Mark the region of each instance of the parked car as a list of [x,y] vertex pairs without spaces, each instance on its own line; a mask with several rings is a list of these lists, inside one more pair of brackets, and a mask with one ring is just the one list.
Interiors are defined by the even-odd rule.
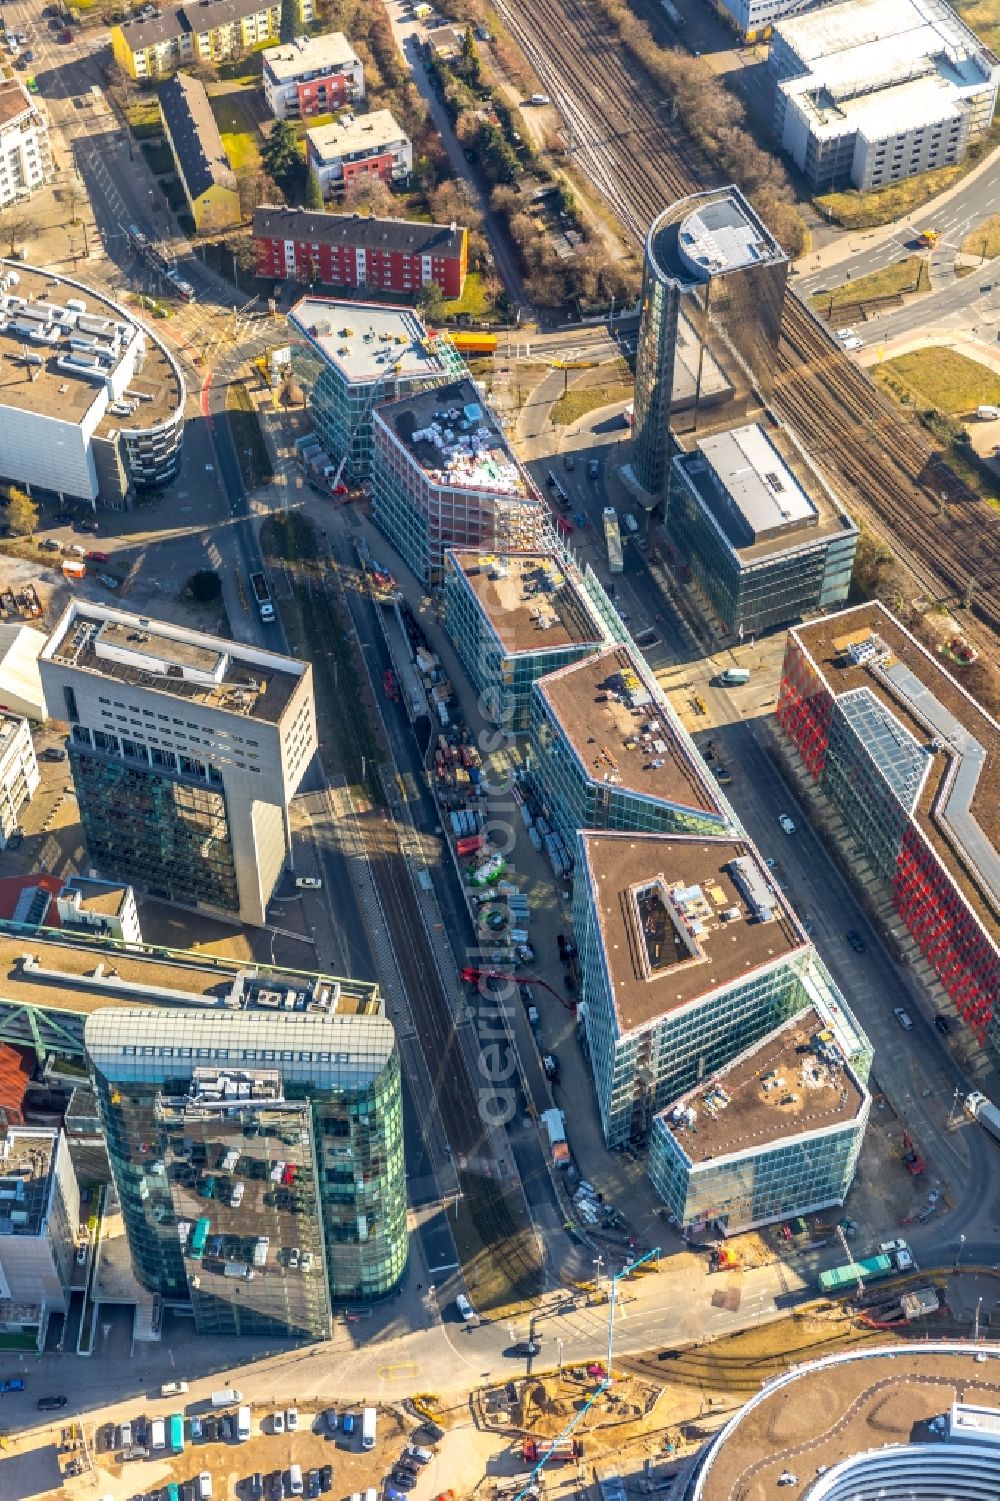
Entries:
[[404,1460],[410,1460],[421,1466],[430,1463],[434,1457],[433,1453],[426,1448],[414,1445],[409,1445],[404,1452]]
[[951,1025],[949,1019],[941,1014],[937,1014],[934,1019],[934,1027],[943,1035],[948,1035],[951,1030]]
[[320,1489],[324,1492],[329,1492],[332,1488],[332,1484],[333,1470],[331,1464],[325,1464],[320,1469]]
[[779,825],[786,835],[793,835],[796,831],[796,827],[789,815],[782,813],[778,819]]
[[299,1418],[297,1409],[293,1407],[286,1410],[285,1417],[286,1430],[290,1433],[297,1432],[299,1425]]
[[277,1410],[272,1416],[272,1433],[276,1435],[284,1434],[285,1430],[285,1415],[283,1410]]
[[898,1006],[893,1008],[893,1013],[900,1026],[905,1030],[910,1030],[913,1025],[912,1020],[907,1011],[903,1008]]
[[14,830],[8,837],[6,844],[8,849],[12,850],[16,850],[22,845],[24,836],[20,830]]
[[410,1471],[400,1468],[398,1465],[392,1472],[391,1478],[392,1484],[402,1491],[407,1492],[413,1489],[417,1482],[416,1475]]
[[866,946],[864,941],[860,934],[853,930],[848,930],[845,935],[846,940],[853,951],[860,954],[865,952]]
[[56,746],[49,746],[42,753],[42,759],[53,762],[59,762],[64,761],[67,757],[67,753],[64,748]]

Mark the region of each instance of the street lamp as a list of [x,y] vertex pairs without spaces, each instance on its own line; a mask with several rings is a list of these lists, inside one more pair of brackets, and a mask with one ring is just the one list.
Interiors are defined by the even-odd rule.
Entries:
[[964,1248],[966,1237],[963,1232],[959,1237],[955,1258],[953,1265],[953,1272],[957,1273],[959,1269],[959,1265]]
[[595,1281],[595,1287],[599,1293],[601,1286],[601,1273],[604,1261],[604,1256],[599,1254],[594,1260],[593,1263],[597,1269],[597,1273]]
[[983,1300],[981,1295],[977,1302],[974,1325],[974,1340],[978,1341],[979,1337],[980,1319],[980,1313]]

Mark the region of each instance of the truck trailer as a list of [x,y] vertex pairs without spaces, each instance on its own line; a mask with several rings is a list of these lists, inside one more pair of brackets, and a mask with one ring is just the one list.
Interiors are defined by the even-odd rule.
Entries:
[[250,582],[259,611],[261,620],[267,623],[272,623],[275,619],[275,609],[272,601],[266,576],[262,571],[250,575]]
[[891,1256],[883,1253],[869,1258],[824,1271],[819,1274],[819,1287],[824,1292],[836,1292],[854,1288],[859,1280],[866,1283],[889,1276],[895,1270]]
[[609,506],[603,509],[603,521],[608,560],[609,573],[618,574],[623,572],[623,556],[620,529],[617,513],[614,508]]
[[983,1129],[996,1143],[1000,1145],[1000,1111],[985,1095],[978,1091],[974,1091],[965,1097],[964,1108],[967,1113],[980,1124]]

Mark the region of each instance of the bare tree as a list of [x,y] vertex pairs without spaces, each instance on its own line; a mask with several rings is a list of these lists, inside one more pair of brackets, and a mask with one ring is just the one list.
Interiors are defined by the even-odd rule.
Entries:
[[22,243],[38,229],[37,219],[29,213],[14,206],[0,213],[0,240],[7,241],[9,257],[14,257],[18,243]]

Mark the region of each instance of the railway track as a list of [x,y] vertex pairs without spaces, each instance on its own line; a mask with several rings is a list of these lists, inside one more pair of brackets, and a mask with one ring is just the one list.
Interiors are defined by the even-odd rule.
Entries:
[[[542,1265],[526,1215],[519,1185],[508,1189],[481,1169],[492,1156],[492,1145],[478,1107],[478,1085],[470,1071],[437,966],[395,822],[374,814],[360,819],[359,828],[379,900],[391,930],[393,949],[430,1079],[438,1115],[459,1174],[468,1220],[485,1254],[499,1269],[514,1298],[531,1298],[541,1290]],[[367,732],[367,708],[360,694],[356,704],[348,708],[343,722],[356,753],[350,759],[360,765],[370,748]],[[309,592],[329,612],[335,609],[326,581],[313,580]],[[341,582],[348,588],[364,591],[360,572],[341,565]],[[327,681],[329,662],[313,663],[326,693],[337,692],[337,678]],[[459,1251],[468,1273],[469,1259],[460,1243]],[[367,660],[358,663],[361,672],[367,671]]]
[[[894,409],[793,291],[786,296],[773,407],[796,431],[841,492],[847,505],[894,549],[933,598],[954,604],[970,597],[972,611],[1000,638],[1000,520],[945,462],[942,454],[924,434]],[[652,220],[672,200],[715,184],[716,178],[696,161],[680,129],[668,119],[668,102],[651,102],[657,86],[641,75],[599,13],[582,0],[497,0],[497,9],[563,114],[575,163],[605,198],[640,245]]]

